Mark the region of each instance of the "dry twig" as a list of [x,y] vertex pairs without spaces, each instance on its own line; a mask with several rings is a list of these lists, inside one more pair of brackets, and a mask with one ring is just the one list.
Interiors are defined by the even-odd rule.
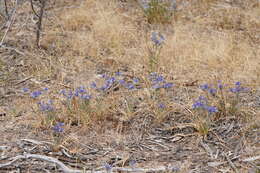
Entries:
[[233,163],[231,159],[229,158],[227,154],[224,153],[224,155],[226,158],[228,162],[231,167],[235,172],[236,173],[238,173],[238,171],[236,167]]
[[[11,165],[17,161],[21,159],[36,159],[53,163],[59,167],[64,173],[102,173],[105,171],[88,171],[82,170],[72,169],[68,167],[57,159],[47,156],[35,154],[25,154],[23,155],[19,155],[15,157],[11,158],[12,161],[2,164],[0,164],[0,168],[3,168]],[[125,172],[158,172],[167,171],[171,172],[176,171],[179,169],[173,166],[160,166],[156,168],[130,168],[116,167],[112,168],[110,172],[116,172],[120,171]]]
[[40,47],[39,43],[40,39],[40,34],[42,27],[42,22],[44,11],[45,6],[46,4],[46,0],[40,0],[41,6],[40,13],[38,17],[37,29],[36,36],[36,43],[38,47]]
[[2,46],[7,35],[7,34],[9,31],[14,21],[16,16],[16,12],[18,3],[18,1],[16,0],[15,8],[14,9],[8,24],[7,27],[7,28],[2,38],[0,44],[0,48]]

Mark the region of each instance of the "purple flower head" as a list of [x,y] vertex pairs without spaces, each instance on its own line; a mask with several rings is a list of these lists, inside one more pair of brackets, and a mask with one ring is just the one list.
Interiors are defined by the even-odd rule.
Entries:
[[28,92],[30,90],[27,88],[23,88],[23,90],[22,88],[23,92]]
[[211,88],[208,90],[211,95],[215,95],[217,91],[216,89],[212,88]]
[[209,89],[209,85],[208,84],[204,84],[199,87],[203,90],[208,90]]
[[69,91],[67,95],[66,94],[67,99],[72,99],[74,95],[72,91]]
[[82,94],[84,95],[81,95],[81,99],[88,100],[92,99],[91,98],[91,95],[86,94]]
[[91,88],[96,89],[97,89],[97,84],[94,82],[93,82],[90,84]]
[[112,165],[111,165],[107,163],[104,165],[104,167],[106,170],[107,171],[111,171],[112,169]]
[[152,88],[157,89],[161,88],[161,85],[156,83],[157,84],[152,85]]
[[51,100],[50,100],[47,102],[42,101],[38,103],[39,105],[40,112],[41,111],[45,112],[52,111],[54,110],[53,104],[53,101]]
[[208,112],[210,113],[214,113],[218,112],[218,109],[216,107],[212,106],[207,106],[205,107]]
[[53,128],[54,132],[61,133],[64,131],[64,127],[63,129],[64,123],[60,122],[58,122]]
[[241,82],[237,82],[236,81],[235,86],[234,88],[230,88],[230,91],[233,93],[239,93],[244,91],[248,91],[250,89],[246,88],[245,88],[241,86]]
[[163,35],[157,32],[152,32],[152,34],[151,39],[156,46],[160,46],[164,41],[165,39]]
[[40,91],[34,91],[30,94],[32,98],[36,98],[42,94],[42,92]]
[[121,76],[122,74],[122,72],[116,72],[115,75],[117,76]]
[[139,79],[138,78],[134,78],[133,81],[135,84],[139,83]]
[[205,106],[205,104],[204,103],[200,101],[196,101],[192,106],[193,109],[204,108]]
[[207,101],[207,98],[203,96],[199,96],[199,100],[202,101]]
[[80,97],[80,94],[86,93],[86,90],[84,86],[79,86],[81,87],[76,88],[74,96],[78,97],[79,95]]
[[108,89],[114,84],[116,80],[115,77],[109,77],[111,78],[107,78],[104,85],[100,88],[99,89],[103,91],[107,90]]
[[241,82],[238,81],[236,82],[235,83],[236,86],[241,86]]
[[78,89],[79,93],[85,93],[86,91],[85,87],[84,86],[80,86]]
[[167,106],[163,103],[161,103],[157,106],[161,109],[165,109],[166,107]]
[[159,82],[157,83],[161,82],[164,82],[164,80],[163,76],[160,75],[157,77],[156,78],[154,81],[155,82]]
[[218,84],[218,87],[221,91],[224,87],[223,84],[219,83]]
[[137,163],[136,160],[131,160],[129,163],[130,168],[131,167],[134,167],[136,164]]
[[66,91],[67,90],[63,89],[62,90],[61,89],[59,93],[65,96],[66,95]]
[[120,83],[118,84],[125,85],[126,81],[125,83],[125,80],[121,80],[123,79],[117,81]]
[[130,90],[135,89],[135,86],[133,84],[129,83],[126,85],[125,86],[126,88]]
[[107,75],[106,74],[102,74],[101,77],[103,78],[107,78]]
[[112,78],[108,78],[106,81],[110,83],[114,83],[116,81],[115,77],[110,77]]
[[166,88],[172,88],[174,86],[173,83],[166,83],[161,87]]

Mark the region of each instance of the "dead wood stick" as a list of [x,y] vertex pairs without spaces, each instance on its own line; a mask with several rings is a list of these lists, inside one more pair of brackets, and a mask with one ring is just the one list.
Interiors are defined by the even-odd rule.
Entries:
[[[2,164],[0,164],[0,168],[3,168],[11,165],[17,161],[21,159],[36,159],[45,161],[56,164],[56,165],[60,167],[61,170],[65,173],[104,173],[104,171],[89,171],[72,169],[68,167],[57,159],[47,156],[35,154],[26,154],[22,155],[19,155],[10,159],[12,159],[12,161]],[[169,171],[171,172],[176,171],[180,168],[172,166],[171,166],[159,166],[161,167],[153,168],[128,168],[116,167],[112,168],[110,172],[116,172],[120,171],[127,172],[156,172]]]
[[40,13],[38,18],[38,22],[36,36],[36,43],[38,47],[40,47],[39,43],[40,39],[40,33],[42,29],[42,22],[44,11],[45,6],[46,2],[46,0],[40,0],[41,6]]
[[249,162],[257,160],[260,160],[260,155],[256,156],[255,156],[247,158],[242,160],[244,162]]
[[13,12],[9,21],[9,23],[5,32],[1,40],[0,45],[1,46],[2,46],[7,35],[7,34],[9,31],[14,21],[16,16],[17,4],[18,4],[17,0],[16,1],[15,7],[13,11]]
[[31,8],[34,14],[39,18],[39,15],[37,13],[34,8],[33,2],[34,1],[30,0]]
[[7,18],[8,20],[10,16],[9,17],[8,9],[7,2],[8,1],[4,0],[5,7],[5,11]]
[[68,167],[57,159],[55,158],[50,157],[42,155],[32,154],[26,154],[22,155],[19,155],[13,158],[12,157],[12,161],[2,164],[0,164],[0,168],[1,168],[12,165],[15,162],[21,159],[37,159],[45,161],[52,163],[53,163],[58,166],[59,166],[61,170],[65,173],[82,173],[82,170],[78,170],[72,169]]
[[228,156],[228,155],[224,153],[224,155],[226,158],[228,162],[231,167],[235,172],[235,173],[239,173],[237,169],[231,160]]

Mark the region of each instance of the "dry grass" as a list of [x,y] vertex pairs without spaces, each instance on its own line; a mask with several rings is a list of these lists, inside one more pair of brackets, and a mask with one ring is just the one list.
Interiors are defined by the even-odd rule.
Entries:
[[[40,44],[43,49],[36,49],[32,36],[33,24],[27,21],[28,28],[15,24],[9,34],[5,42],[27,53],[17,71],[11,70],[7,72],[5,78],[0,78],[0,83],[4,86],[14,86],[10,76],[14,76],[20,79],[32,76],[33,80],[23,86],[31,89],[31,91],[48,87],[49,93],[40,97],[43,100],[56,100],[54,104],[58,111],[46,118],[46,113],[40,112],[36,103],[40,100],[23,95],[19,99],[11,100],[10,114],[14,117],[26,114],[27,121],[21,123],[38,129],[48,130],[59,121],[67,123],[64,127],[67,133],[61,142],[66,145],[82,134],[91,129],[102,135],[106,129],[113,129],[118,133],[110,139],[104,137],[107,143],[114,141],[118,144],[122,144],[128,138],[128,134],[134,131],[141,131],[142,135],[154,127],[166,126],[171,128],[179,123],[191,123],[200,136],[207,136],[215,127],[223,117],[220,116],[213,120],[214,128],[192,110],[190,108],[196,97],[202,94],[197,88],[198,84],[209,83],[216,84],[219,79],[224,83],[231,85],[236,81],[240,81],[252,90],[252,93],[259,90],[260,76],[260,19],[260,6],[259,1],[253,1],[196,0],[189,2],[177,1],[178,9],[173,15],[169,23],[155,24],[149,23],[137,1],[121,2],[117,0],[87,0],[74,7],[70,8],[48,9]],[[63,104],[64,99],[57,92],[61,89],[74,89],[82,85],[88,86],[95,80],[99,86],[105,81],[100,80],[99,75],[103,73],[111,75],[119,71],[125,72],[128,82],[134,76],[139,78],[143,90],[131,91],[124,89],[117,90],[117,85],[102,94],[87,87],[97,99],[92,100],[82,107],[80,99],[72,99],[69,107]],[[166,37],[158,59],[157,71],[165,76],[166,80],[175,84],[174,89],[156,91],[148,89],[152,84],[147,78],[149,70],[149,55],[148,48],[153,44],[150,39],[152,31],[159,31]],[[245,120],[247,124],[243,127],[244,133],[248,133],[250,130],[259,129],[258,121],[252,122],[253,116],[259,117],[259,108],[242,106],[236,116],[236,121]],[[0,71],[11,69],[12,63],[5,58],[0,61]],[[23,3],[19,10],[19,14],[29,13],[28,3]],[[161,103],[165,103],[165,108],[159,110],[158,106]],[[56,4],[67,5],[64,1],[60,0]],[[76,154],[81,149],[72,147]],[[23,84],[15,87],[15,91],[21,88]],[[19,15],[16,20],[25,19]],[[3,57],[7,57],[5,53],[1,52]],[[251,98],[247,94],[244,99]],[[218,99],[212,103],[217,104]],[[78,130],[78,134],[72,133]]]

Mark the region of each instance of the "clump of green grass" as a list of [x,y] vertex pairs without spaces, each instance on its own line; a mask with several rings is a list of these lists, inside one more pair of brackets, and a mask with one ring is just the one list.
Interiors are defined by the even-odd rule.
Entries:
[[169,8],[170,4],[166,2],[162,2],[159,0],[152,0],[147,4],[149,5],[144,8],[145,15],[149,23],[159,23],[163,24],[166,23],[170,23],[171,21],[172,16],[172,12]]

